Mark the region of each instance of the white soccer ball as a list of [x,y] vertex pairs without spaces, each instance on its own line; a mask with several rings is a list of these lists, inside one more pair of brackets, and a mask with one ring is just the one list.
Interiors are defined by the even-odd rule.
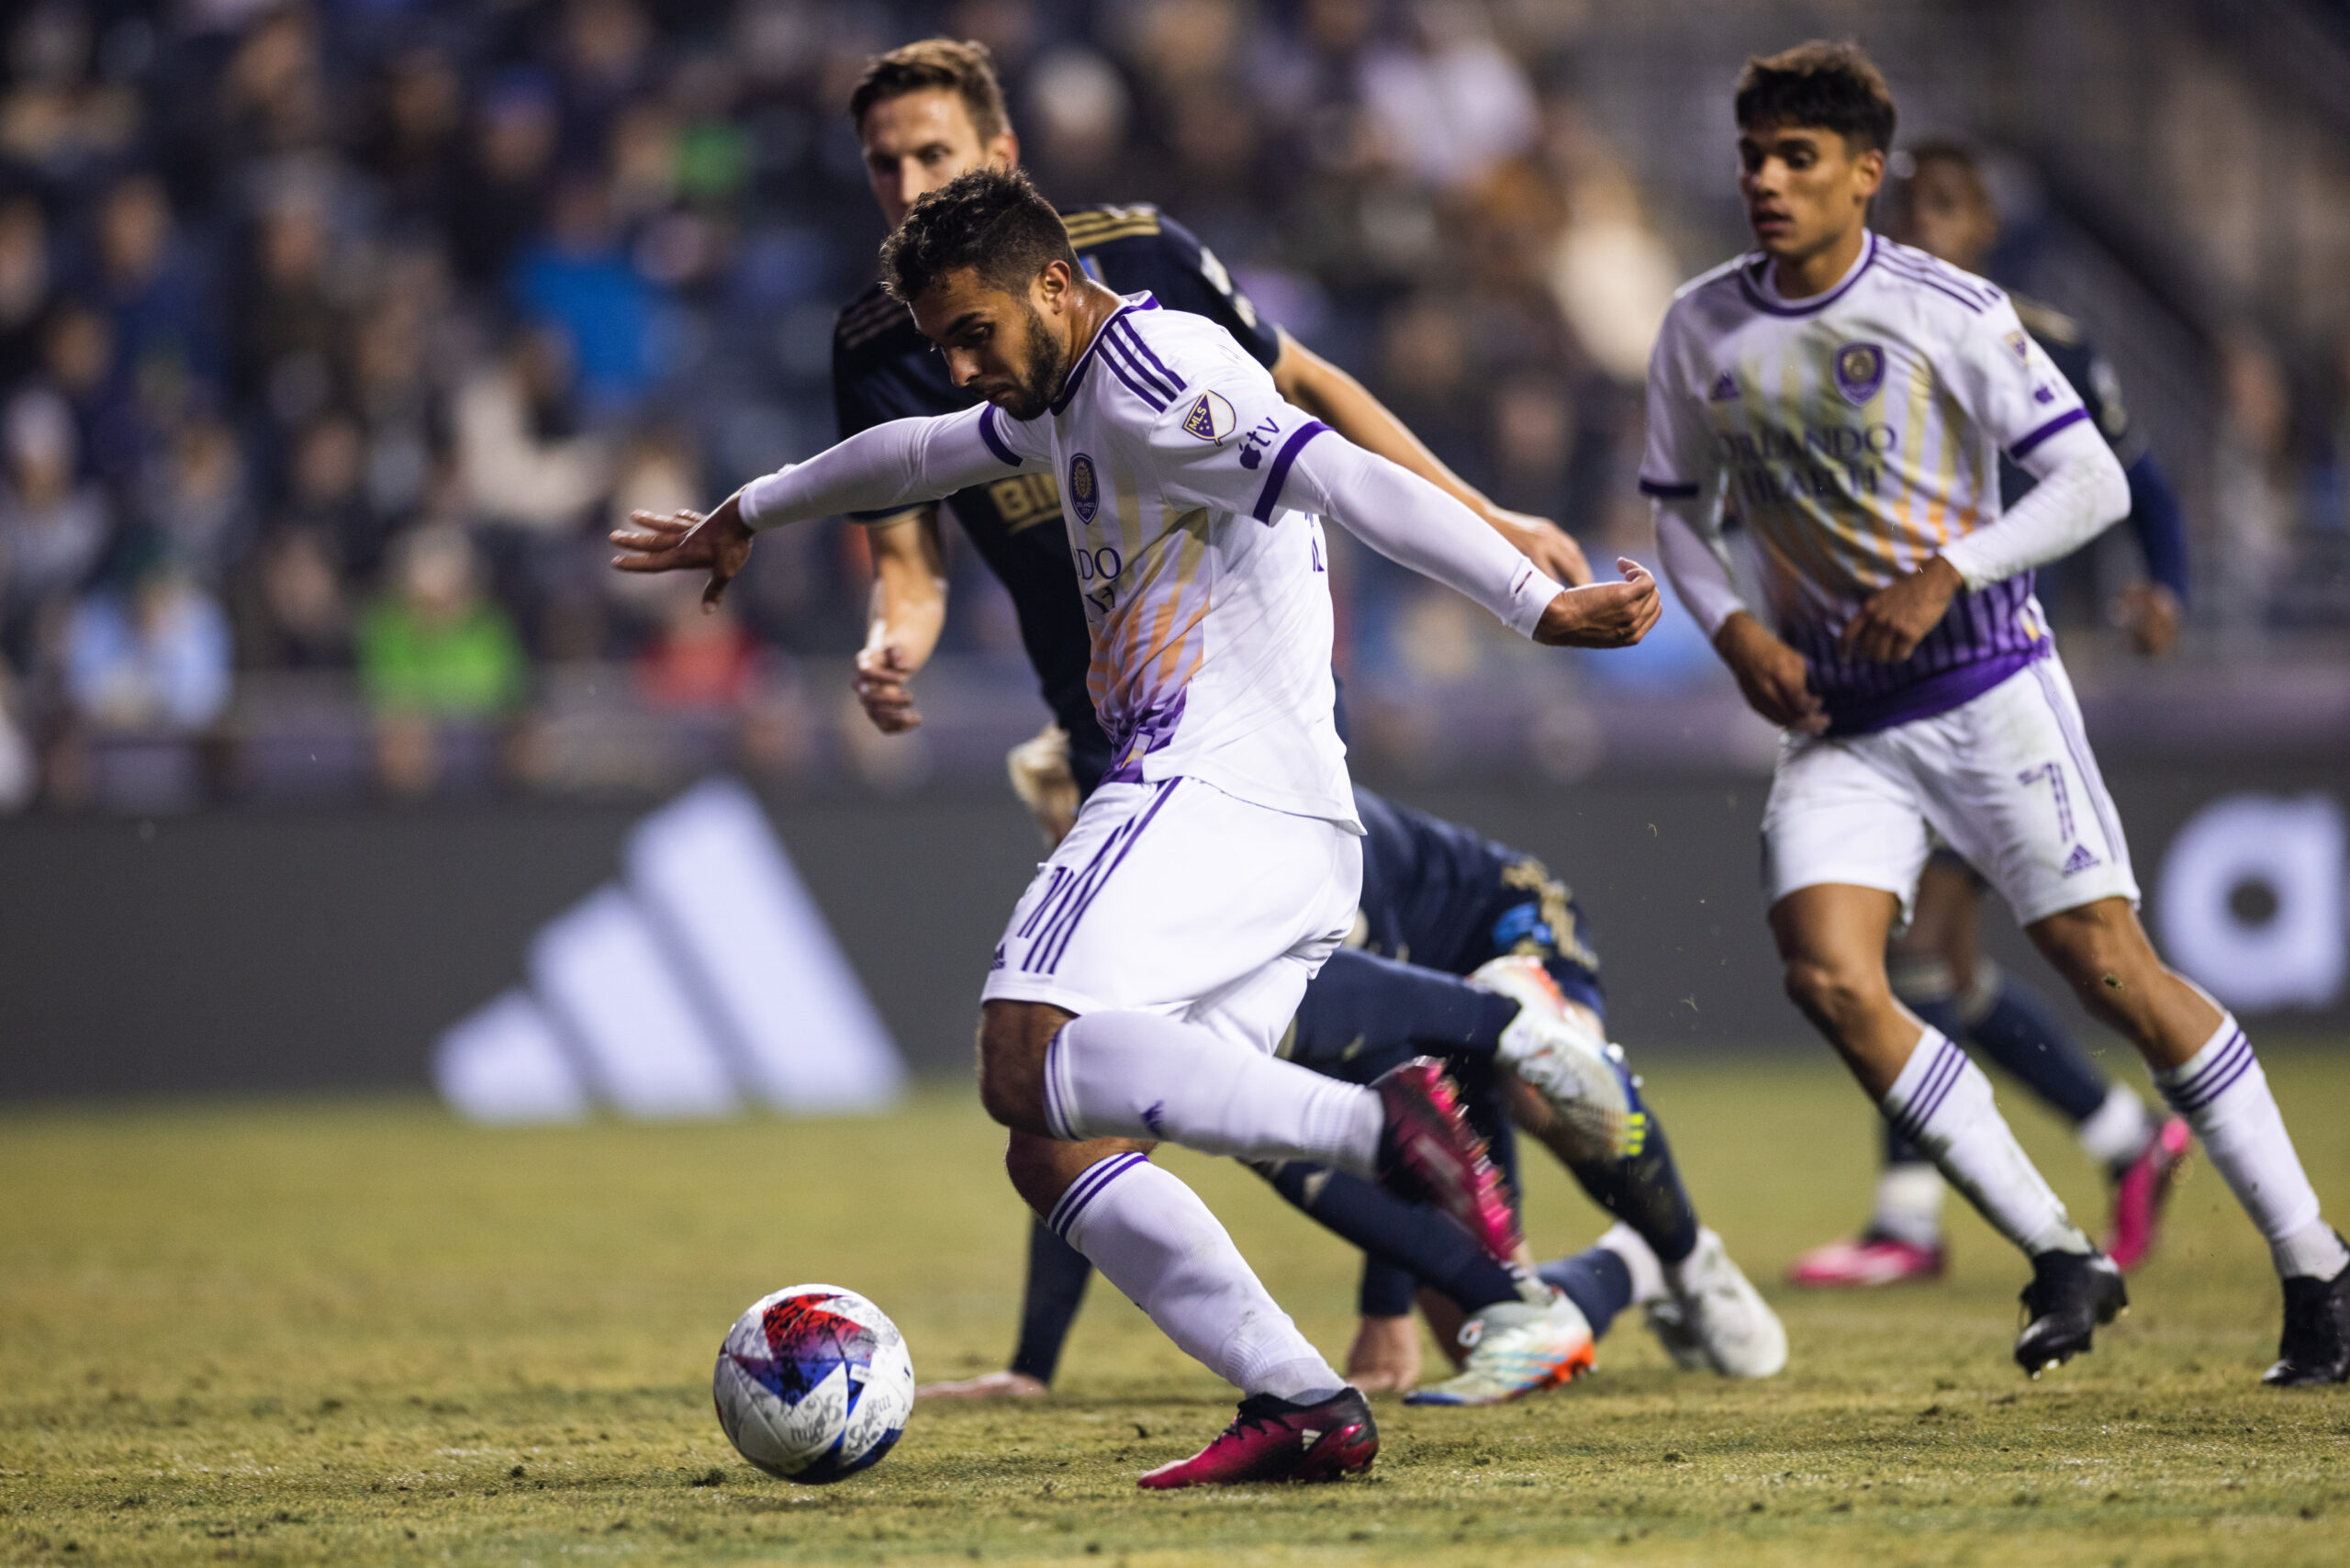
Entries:
[[746,1460],[770,1474],[805,1484],[831,1483],[875,1464],[900,1438],[913,1404],[914,1375],[903,1337],[883,1311],[861,1295],[831,1285],[796,1285],[763,1297],[740,1316],[722,1343],[714,1372],[713,1396],[719,1419],[731,1442]]

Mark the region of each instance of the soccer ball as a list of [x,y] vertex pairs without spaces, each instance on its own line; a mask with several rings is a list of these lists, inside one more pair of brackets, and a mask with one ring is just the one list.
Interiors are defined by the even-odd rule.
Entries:
[[904,1338],[890,1318],[867,1299],[836,1286],[811,1283],[794,1286],[765,1296],[739,1316],[722,1346],[714,1372],[713,1395],[719,1420],[733,1446],[750,1462],[773,1475],[805,1484],[831,1483],[877,1463],[900,1438],[912,1406],[914,1377]]

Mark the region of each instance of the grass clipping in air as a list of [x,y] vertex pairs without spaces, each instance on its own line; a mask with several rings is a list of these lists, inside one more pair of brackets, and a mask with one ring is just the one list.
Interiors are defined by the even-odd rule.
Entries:
[[[878,1469],[828,1489],[774,1482],[733,1456],[710,1409],[709,1372],[722,1331],[761,1293],[818,1280],[867,1293],[903,1327],[924,1380],[1001,1366],[1013,1333],[1025,1223],[999,1170],[1000,1137],[964,1091],[938,1088],[885,1119],[481,1131],[420,1103],[9,1114],[0,1126],[0,1561],[37,1562],[599,1559],[892,1562],[921,1560],[1467,1563],[1715,1562],[1764,1564],[2321,1562],[2350,1561],[2350,1391],[2276,1394],[2255,1383],[2274,1351],[2279,1298],[2262,1247],[2210,1168],[2194,1166],[2163,1249],[2131,1285],[2138,1305],[2081,1361],[2032,1383],[2009,1363],[2020,1261],[1953,1200],[1954,1271],[1943,1283],[1862,1295],[1799,1295],[1773,1283],[1796,1251],[1852,1228],[1863,1210],[1877,1130],[1868,1107],[1831,1066],[1806,1056],[1734,1065],[1693,1058],[1642,1063],[1703,1210],[1788,1318],[1795,1355],[1787,1374],[1756,1385],[1674,1372],[1631,1313],[1601,1347],[1599,1372],[1567,1390],[1491,1410],[1419,1410],[1375,1400],[1385,1445],[1370,1478],[1335,1486],[1141,1495],[1136,1473],[1193,1450],[1229,1418],[1233,1396],[1097,1280],[1052,1400],[923,1408]],[[1161,1156],[1205,1193],[1281,1299],[1335,1359],[1350,1335],[1355,1260],[1233,1163]],[[2350,1054],[2272,1049],[2268,1069],[2332,1214],[2350,1213]],[[1529,1151],[1529,1233],[1546,1257],[1585,1244],[1605,1221],[1537,1151]],[[2101,1224],[2103,1184],[2062,1130],[2003,1084],[2000,1097],[2078,1216]]]

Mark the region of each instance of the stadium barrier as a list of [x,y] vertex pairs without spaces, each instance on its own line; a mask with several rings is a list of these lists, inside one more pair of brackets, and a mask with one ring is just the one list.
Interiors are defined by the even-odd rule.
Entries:
[[[885,1100],[897,1072],[968,1075],[978,992],[1001,924],[1038,858],[1035,832],[1006,791],[941,790],[893,801],[834,794],[761,797],[766,827],[740,786],[711,785],[668,807],[524,800],[432,806],[220,810],[176,817],[45,817],[0,822],[0,1098],[431,1087],[435,1082],[487,1114],[579,1114],[594,1104],[677,1114],[757,1105],[842,1109]],[[1391,792],[1542,857],[1581,895],[1604,964],[1614,1034],[1630,1048],[1797,1046],[1808,1031],[1783,996],[1754,883],[1763,779],[1746,776],[1599,778],[1571,786],[1397,785]],[[2132,837],[2150,924],[2177,962],[2262,1030],[2350,1033],[2350,792],[2338,762],[2118,765],[2109,780]],[[1994,913],[1986,950],[2057,991],[2011,924]],[[664,1026],[694,1043],[666,1054],[653,1046]]]

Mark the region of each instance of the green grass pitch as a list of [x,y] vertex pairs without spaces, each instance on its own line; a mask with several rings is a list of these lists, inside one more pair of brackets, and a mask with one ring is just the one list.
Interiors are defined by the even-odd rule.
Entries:
[[[1141,1495],[1135,1473],[1194,1449],[1228,1418],[1231,1396],[1097,1280],[1054,1399],[1015,1406],[924,1407],[878,1469],[829,1489],[771,1481],[733,1457],[709,1408],[709,1372],[722,1332],[751,1299],[791,1282],[828,1280],[871,1294],[902,1325],[925,1379],[998,1365],[1013,1334],[1023,1220],[995,1163],[1000,1140],[960,1086],[938,1086],[879,1120],[480,1131],[419,1102],[11,1112],[0,1117],[0,1547],[5,1562],[912,1562],[1930,1564],[2339,1563],[2350,1561],[2350,1391],[2263,1391],[2279,1310],[2265,1252],[2208,1165],[2191,1169],[2165,1248],[2132,1284],[2138,1305],[2085,1360],[2033,1383],[2008,1361],[2020,1265],[1971,1215],[1953,1212],[1954,1275],[1942,1284],[1862,1296],[1801,1296],[1771,1284],[1792,1254],[1857,1219],[1873,1154],[1873,1117],[1824,1055],[1643,1062],[1704,1211],[1788,1318],[1795,1352],[1786,1374],[1756,1385],[1675,1372],[1630,1315],[1602,1347],[1600,1372],[1568,1390],[1489,1411],[1415,1410],[1378,1401],[1385,1447],[1370,1478],[1337,1486]],[[1311,1336],[1336,1355],[1350,1331],[1352,1259],[1237,1167],[1174,1153]],[[2270,1073],[2331,1212],[2350,1213],[2350,1050],[2270,1047]],[[1547,1256],[1587,1242],[1602,1221],[1539,1152],[1530,1161],[1529,1229]],[[2101,1187],[2060,1129],[2004,1087],[2001,1099],[2078,1215],[2101,1212]]]

